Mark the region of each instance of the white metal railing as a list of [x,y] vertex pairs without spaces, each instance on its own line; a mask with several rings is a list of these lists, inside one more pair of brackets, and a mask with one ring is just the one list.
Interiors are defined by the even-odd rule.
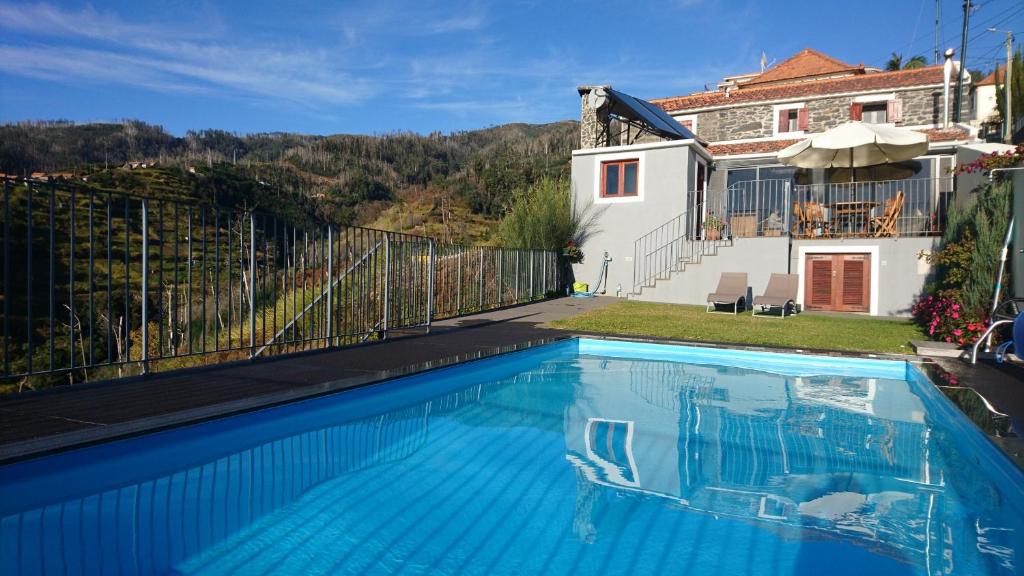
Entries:
[[721,218],[710,209],[712,205],[700,203],[692,206],[686,211],[643,235],[634,242],[633,283],[633,292],[637,293],[644,287],[651,287],[657,279],[661,279],[688,264],[699,262],[702,257],[717,247],[718,241],[729,236],[728,226],[724,222],[721,228],[713,223]]

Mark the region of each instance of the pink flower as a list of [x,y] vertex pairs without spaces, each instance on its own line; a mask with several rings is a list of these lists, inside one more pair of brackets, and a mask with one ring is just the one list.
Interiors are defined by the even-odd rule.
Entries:
[[952,341],[951,337],[946,336],[945,340],[947,343],[951,343]]
[[952,318],[955,319],[959,319],[959,315],[957,312],[953,312],[952,314]]
[[955,329],[952,333],[956,336],[962,336],[963,332],[961,329]]

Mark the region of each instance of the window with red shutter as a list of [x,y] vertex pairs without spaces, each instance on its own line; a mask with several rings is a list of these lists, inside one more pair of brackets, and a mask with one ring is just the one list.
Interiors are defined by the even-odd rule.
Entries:
[[791,107],[777,109],[777,114],[775,132],[777,134],[782,134],[796,132],[805,129],[800,123],[801,114],[805,114],[805,109],[800,105],[795,105]]
[[886,110],[887,122],[892,123],[897,123],[902,121],[902,101],[895,99],[887,101]]
[[605,198],[614,198],[634,196],[638,196],[638,177],[639,159],[629,159],[625,160],[602,162],[600,197]]
[[863,109],[863,103],[852,103],[850,109],[850,120],[854,120],[858,121],[862,119]]
[[808,131],[809,117],[808,110],[805,108],[801,108],[798,112],[798,130],[803,131]]

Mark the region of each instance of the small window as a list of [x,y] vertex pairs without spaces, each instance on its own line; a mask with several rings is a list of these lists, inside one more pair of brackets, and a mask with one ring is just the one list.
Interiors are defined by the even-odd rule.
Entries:
[[639,162],[636,158],[627,160],[602,162],[602,174],[601,197],[608,198],[638,196],[638,170]]
[[887,102],[871,102],[863,104],[862,115],[861,121],[864,123],[883,124],[887,122]]
[[775,134],[780,134],[804,131],[807,130],[808,118],[807,109],[801,106],[786,108],[778,108],[775,130]]
[[786,122],[787,132],[794,132],[799,130],[798,125],[798,110],[796,109],[786,110],[787,115]]

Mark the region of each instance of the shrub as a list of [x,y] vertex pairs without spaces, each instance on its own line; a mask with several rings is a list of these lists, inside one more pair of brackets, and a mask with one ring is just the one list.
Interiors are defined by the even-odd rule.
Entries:
[[583,261],[582,248],[590,236],[596,231],[595,226],[598,213],[589,205],[574,210],[571,193],[567,181],[563,178],[544,178],[535,184],[519,191],[515,195],[510,209],[499,225],[499,237],[505,247],[541,249],[566,253],[574,261]]
[[[975,202],[965,210],[951,204],[941,249],[929,255],[920,255],[935,266],[935,279],[912,309],[913,317],[934,339],[961,344],[970,344],[985,330],[999,264],[999,256],[1009,223],[1011,194],[1008,183],[988,184],[979,194]],[[1004,275],[1004,282],[1008,282],[1010,275]],[[1010,293],[1010,286],[1005,286],[1005,293]]]
[[929,295],[921,299],[912,309],[913,316],[919,325],[926,329],[933,339],[961,345],[973,343],[984,331],[987,325],[984,320],[979,319],[966,310],[956,299]]

